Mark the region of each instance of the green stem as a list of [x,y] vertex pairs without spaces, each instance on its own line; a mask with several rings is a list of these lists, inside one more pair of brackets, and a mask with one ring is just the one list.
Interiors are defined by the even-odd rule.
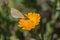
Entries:
[[44,23],[41,29],[41,39],[44,40],[44,32],[45,26]]
[[[57,7],[57,2],[58,0],[55,0],[53,4],[53,6],[51,10],[52,10],[52,20],[47,23],[46,27],[47,27],[47,32],[46,32],[46,35],[45,35],[46,37],[44,37],[46,40],[53,40],[51,39],[52,38],[52,35],[55,27],[54,25],[56,21],[57,17],[55,17],[56,16],[56,7]],[[47,35],[47,36],[46,35]]]
[[30,32],[33,37],[37,39],[35,40],[41,40],[38,34],[35,30],[31,30]]
[[[53,4],[53,7],[52,7],[52,19],[51,22],[53,22],[53,23],[50,23],[50,27],[52,27],[51,29],[53,30],[50,32],[51,33],[51,36],[50,35],[48,39],[51,40],[52,34],[53,33],[55,26],[54,25],[56,21],[57,18],[53,18],[53,16],[55,16],[56,15],[57,2],[58,0],[55,0]],[[55,19],[55,20],[54,20]],[[54,22],[53,21],[54,21]],[[52,26],[51,26],[52,25]]]
[[[57,2],[59,0],[55,0],[54,4],[53,2],[52,14],[52,20],[50,21],[53,21],[53,19],[54,21],[53,16],[57,15],[56,14]],[[54,26],[56,20],[57,19],[56,17],[54,22],[54,23],[50,23]],[[54,29],[55,27],[52,28]]]
[[59,0],[55,0],[55,2],[53,4],[52,14],[56,14],[56,13],[57,1]]
[[42,40],[44,40],[44,33],[41,33],[41,36]]

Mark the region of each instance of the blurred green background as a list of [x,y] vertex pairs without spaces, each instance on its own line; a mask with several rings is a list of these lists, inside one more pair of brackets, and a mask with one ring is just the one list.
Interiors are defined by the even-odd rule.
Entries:
[[[0,0],[0,40],[60,40],[60,0]],[[11,11],[10,13],[11,9],[12,8],[13,8],[17,9],[24,14],[25,13],[27,13],[31,11],[32,12],[37,12],[41,14],[41,20],[40,25],[39,25],[34,29],[30,31],[25,31],[21,29],[17,26],[18,24],[18,20],[20,19],[16,19],[11,16]]]

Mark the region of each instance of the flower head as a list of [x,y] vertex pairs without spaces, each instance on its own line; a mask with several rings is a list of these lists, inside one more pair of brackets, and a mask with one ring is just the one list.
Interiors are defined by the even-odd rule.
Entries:
[[35,26],[39,24],[40,20],[40,14],[33,12],[35,13],[30,12],[27,14],[24,15],[29,19],[22,19],[24,18],[20,19],[19,24],[18,26],[22,28],[24,30],[30,30],[34,28],[35,28]]

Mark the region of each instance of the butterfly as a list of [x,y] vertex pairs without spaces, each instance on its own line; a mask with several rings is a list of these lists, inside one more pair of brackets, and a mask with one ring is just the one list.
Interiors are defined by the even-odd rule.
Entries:
[[22,13],[18,10],[14,8],[11,8],[11,16],[15,18],[24,18],[26,17],[22,14],[24,13]]

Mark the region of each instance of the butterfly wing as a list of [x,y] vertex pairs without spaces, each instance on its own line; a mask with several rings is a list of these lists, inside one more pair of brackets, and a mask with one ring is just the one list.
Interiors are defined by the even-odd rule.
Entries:
[[15,18],[25,18],[25,17],[21,12],[14,8],[11,8],[11,16]]

